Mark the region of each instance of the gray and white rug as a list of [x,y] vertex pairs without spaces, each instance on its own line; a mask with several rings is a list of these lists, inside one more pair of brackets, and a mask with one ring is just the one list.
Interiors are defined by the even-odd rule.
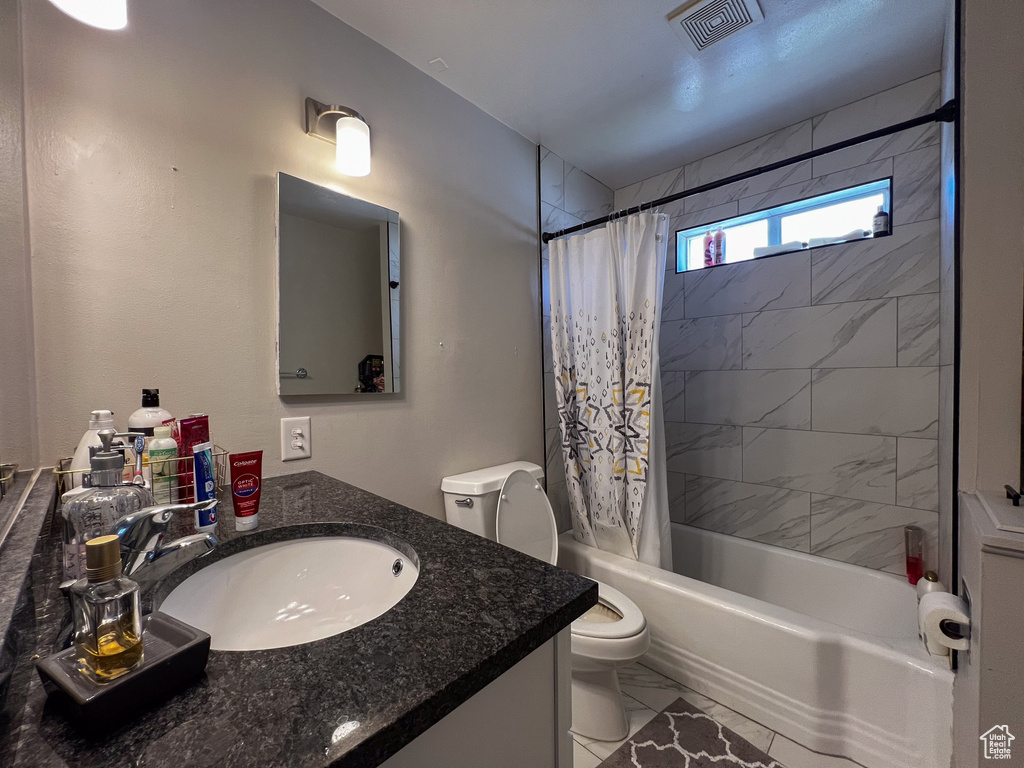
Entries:
[[600,768],[785,768],[781,764],[680,697],[629,739],[601,764]]

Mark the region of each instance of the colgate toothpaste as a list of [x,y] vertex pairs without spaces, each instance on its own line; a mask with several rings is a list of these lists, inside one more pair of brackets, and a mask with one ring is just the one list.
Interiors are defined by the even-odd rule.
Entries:
[[247,531],[256,529],[258,525],[258,511],[261,492],[262,472],[262,450],[243,453],[230,454],[229,459],[233,505],[235,514],[235,526],[237,531]]

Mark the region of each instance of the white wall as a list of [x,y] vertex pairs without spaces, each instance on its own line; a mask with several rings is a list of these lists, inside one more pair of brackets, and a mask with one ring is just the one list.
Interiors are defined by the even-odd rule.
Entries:
[[[137,406],[141,386],[160,386],[163,404],[174,413],[208,412],[215,441],[232,450],[264,449],[267,475],[317,469],[431,514],[443,514],[439,480],[446,474],[516,459],[542,460],[540,351],[535,146],[309,1],[292,0],[216,3],[189,0],[130,4],[130,27],[119,34],[94,30],[69,19],[44,0],[25,0],[23,10],[29,203],[41,462],[71,452],[91,408],[111,407],[122,421]],[[282,402],[275,393],[274,221],[275,175],[279,170],[398,211],[402,218],[403,393],[385,398]],[[333,168],[333,147],[303,134],[304,97],[357,108],[371,124],[374,169],[364,180],[341,177]],[[278,463],[279,417],[312,415],[313,460]]]
[[30,277],[24,195],[24,175],[21,53],[18,0],[0,0],[0,463],[19,463],[24,467],[35,466],[38,454],[35,425],[34,366],[32,348]]

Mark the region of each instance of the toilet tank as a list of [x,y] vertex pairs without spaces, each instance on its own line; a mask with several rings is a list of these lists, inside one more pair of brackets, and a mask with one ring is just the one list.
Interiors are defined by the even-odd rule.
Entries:
[[517,461],[446,477],[442,481],[441,488],[444,494],[446,521],[451,524],[492,540],[496,540],[496,513],[500,489],[508,475],[515,470],[525,470],[538,480],[543,480],[544,472],[540,466],[526,461]]

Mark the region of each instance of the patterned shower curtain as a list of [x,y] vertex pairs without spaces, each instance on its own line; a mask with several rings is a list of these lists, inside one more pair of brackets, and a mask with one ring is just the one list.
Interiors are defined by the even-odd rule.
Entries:
[[592,546],[671,570],[671,561],[658,340],[668,238],[668,216],[646,212],[610,222],[603,228],[550,242],[551,335],[561,444],[575,538]]

